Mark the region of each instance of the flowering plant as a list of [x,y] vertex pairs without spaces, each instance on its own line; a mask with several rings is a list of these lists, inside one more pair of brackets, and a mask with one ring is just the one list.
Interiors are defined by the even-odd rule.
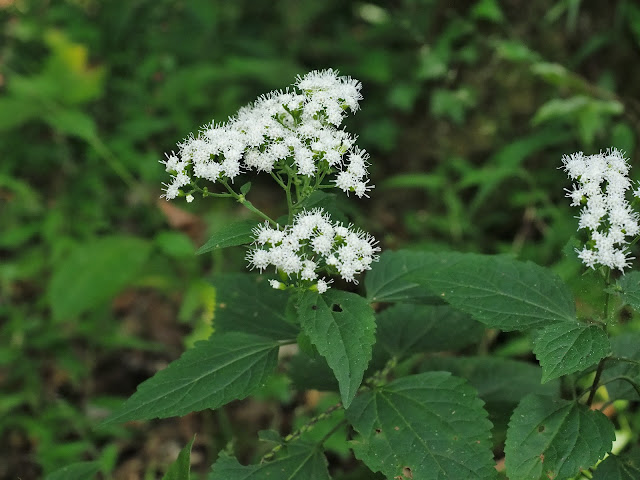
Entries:
[[[577,256],[604,278],[606,299],[601,317],[577,315],[571,291],[557,275],[537,265],[504,257],[452,252],[386,251],[382,255],[373,236],[343,221],[337,208],[329,208],[327,189],[334,188],[363,197],[373,188],[368,179],[368,154],[355,145],[356,138],[339,127],[346,113],[358,111],[361,84],[327,69],[299,77],[291,90],[266,94],[225,123],[205,126],[198,135],[187,138],[163,163],[173,179],[165,187],[165,198],[234,197],[262,221],[233,223],[214,235],[199,251],[245,245],[249,271],[242,275],[219,275],[214,278],[217,305],[214,334],[139,386],[138,391],[107,419],[106,423],[177,416],[205,409],[214,409],[258,391],[280,364],[294,388],[336,391],[336,403],[292,432],[262,431],[259,437],[270,445],[260,460],[241,466],[229,445],[216,460],[208,479],[331,479],[324,451],[331,450],[330,439],[348,440],[354,456],[369,469],[391,479],[495,479],[502,468],[511,479],[568,479],[601,462],[590,478],[640,478],[611,474],[621,471],[627,460],[611,453],[616,429],[600,410],[617,400],[637,401],[640,394],[640,337],[610,338],[608,330],[625,304],[640,310],[640,274],[631,271],[616,281],[611,271],[628,268],[632,259],[626,237],[638,238],[638,215],[625,196],[631,187],[628,163],[617,149],[586,157],[581,153],[563,157],[564,168],[575,183],[568,196],[582,208],[579,226],[591,236]],[[248,200],[249,182],[236,189],[236,181],[251,173],[268,174],[285,193],[288,209],[286,220],[273,220]],[[498,330],[523,332],[530,339],[539,364],[477,354],[452,356],[445,352],[480,352]],[[173,468],[188,479],[190,442]],[[337,288],[337,284],[355,286],[365,271],[363,295]],[[505,451],[505,463],[497,467],[493,452]],[[295,345],[293,357],[279,354],[284,345]],[[596,398],[607,402],[594,409]]]

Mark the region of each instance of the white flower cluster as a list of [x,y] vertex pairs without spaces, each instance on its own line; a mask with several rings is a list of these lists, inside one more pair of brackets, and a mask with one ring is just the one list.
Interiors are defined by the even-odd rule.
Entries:
[[[299,280],[316,282],[318,293],[324,293],[331,282],[319,277],[317,271],[324,268],[337,271],[344,280],[358,284],[355,276],[370,268],[371,263],[378,260],[377,254],[380,250],[372,236],[360,230],[355,230],[338,222],[332,222],[330,216],[322,209],[318,208],[310,211],[304,211],[295,216],[293,223],[282,230],[271,228],[268,223],[259,226],[254,229],[254,248],[247,253],[247,259],[252,269],[256,268],[261,271],[271,266],[288,277],[294,276]],[[283,284],[274,280],[270,284],[275,288],[280,288]]]
[[[571,179],[577,182],[567,194],[572,200],[571,206],[582,206],[579,218],[579,229],[588,229],[591,239],[582,250],[577,251],[580,259],[589,267],[593,268],[597,265],[602,265],[622,271],[629,266],[630,257],[626,246],[628,237],[634,237],[640,233],[639,216],[626,199],[626,194],[632,185],[628,175],[630,168],[622,152],[615,149],[610,149],[603,153],[587,156],[581,152],[570,155],[566,155],[562,158],[563,168]],[[634,196],[640,197],[640,189],[634,192]]]
[[189,185],[194,177],[215,182],[221,180],[232,180],[245,171],[270,172],[287,166],[300,175],[311,176],[331,170],[337,173],[336,186],[346,192],[353,191],[359,197],[365,196],[373,186],[368,184],[368,153],[355,147],[355,137],[338,128],[348,110],[355,113],[359,106],[361,83],[355,79],[338,75],[337,71],[330,69],[321,71],[313,71],[302,77],[298,77],[292,91],[275,91],[261,97],[252,104],[243,108],[226,123],[205,125],[197,136],[190,136],[180,144],[178,154],[172,153],[164,162],[167,171],[172,173],[172,182],[165,185],[165,196],[168,201],[179,195],[182,187]]

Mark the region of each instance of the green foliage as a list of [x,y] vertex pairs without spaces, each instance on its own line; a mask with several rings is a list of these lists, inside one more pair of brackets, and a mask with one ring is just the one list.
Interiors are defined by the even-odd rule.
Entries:
[[626,399],[636,401],[640,400],[640,390],[627,380],[640,384],[640,333],[636,332],[611,338],[611,347],[614,359],[609,360],[608,368],[602,373],[602,382],[612,382],[606,384],[607,391],[612,398],[619,399]]
[[322,295],[309,291],[302,296],[297,306],[300,325],[318,351],[327,361],[338,381],[343,404],[346,408],[351,404],[362,381],[364,373],[371,358],[373,345],[375,341],[375,318],[368,302],[360,296],[346,292],[331,289]]
[[96,239],[76,247],[68,258],[61,262],[53,274],[48,291],[48,297],[55,321],[71,319],[107,301],[133,280],[145,263],[150,252],[150,244],[138,238],[122,236],[110,236]]
[[136,393],[107,419],[103,424],[133,420],[178,416],[208,408],[216,408],[232,400],[243,398],[250,394],[266,380],[276,366],[279,344],[269,339],[245,333],[232,333],[221,335],[214,335],[209,340],[196,343],[194,347],[188,350],[177,360],[151,378],[140,385]]
[[522,399],[511,418],[505,448],[507,474],[512,477],[527,480],[540,480],[544,478],[570,478],[577,474],[580,468],[585,468],[594,464],[610,451],[615,435],[613,425],[601,412],[589,410],[589,408],[574,401],[558,400],[549,397],[530,395]]
[[86,480],[94,477],[100,471],[100,466],[98,462],[92,461],[80,462],[68,465],[48,475],[45,480]]
[[181,450],[176,461],[172,463],[162,480],[190,480],[191,477],[190,472],[191,449],[195,440],[195,435],[190,442]]
[[301,442],[289,446],[285,454],[271,462],[258,465],[243,466],[234,458],[222,453],[214,465],[209,480],[225,479],[232,480],[254,480],[270,478],[285,478],[289,480],[327,480],[331,478],[328,473],[326,459],[317,445],[309,445]]
[[619,456],[615,455],[610,455],[602,462],[598,466],[593,476],[593,480],[634,480],[640,477],[640,457],[637,451],[631,454]]
[[542,383],[568,374],[580,371],[598,362],[611,352],[611,348],[608,336],[600,326],[566,322],[547,326],[539,331],[535,337],[533,350],[540,363],[543,372]]
[[[558,277],[547,270],[532,263],[523,263],[504,257],[492,257],[473,254],[441,253],[437,255],[438,261],[410,276],[410,279],[423,285],[440,298],[490,327],[505,330],[524,330],[544,326],[558,322],[575,322],[575,308],[571,293]],[[435,254],[424,254],[427,258],[432,259]]]
[[203,246],[198,249],[197,254],[202,254],[214,250],[234,246],[242,245],[250,243],[252,239],[252,229],[258,224],[254,221],[243,221],[241,222],[233,223],[224,227],[209,238],[209,239]]
[[431,479],[446,478],[490,479],[496,477],[489,443],[491,423],[487,420],[482,401],[477,398],[475,392],[460,379],[442,372],[413,375],[396,380],[385,386],[358,396],[345,413],[360,436],[353,441],[352,446],[355,453],[371,470],[382,472],[387,478],[400,477]]
[[637,311],[640,311],[640,272],[631,272],[619,279],[618,284],[620,291],[619,293],[623,301],[629,305]]

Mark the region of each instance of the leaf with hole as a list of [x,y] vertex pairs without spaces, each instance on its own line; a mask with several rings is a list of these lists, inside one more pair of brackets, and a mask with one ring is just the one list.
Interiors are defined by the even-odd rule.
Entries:
[[298,315],[302,329],[321,355],[326,359],[338,382],[343,404],[347,407],[353,399],[362,381],[364,373],[372,356],[372,347],[375,341],[375,319],[373,311],[367,300],[354,293],[331,289],[322,295],[308,290],[303,294],[298,304]]

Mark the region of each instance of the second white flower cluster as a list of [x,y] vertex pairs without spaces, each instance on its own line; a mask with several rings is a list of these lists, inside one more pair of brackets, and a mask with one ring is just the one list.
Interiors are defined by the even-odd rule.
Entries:
[[[627,192],[633,184],[628,177],[630,168],[623,154],[616,149],[610,149],[603,153],[586,156],[581,152],[564,156],[562,160],[564,169],[570,178],[576,182],[567,195],[572,199],[571,206],[582,206],[579,218],[579,229],[587,229],[591,237],[583,249],[578,251],[579,258],[589,267],[594,268],[597,264],[621,270],[629,266],[630,257],[626,246],[628,242],[627,237],[634,237],[640,233],[639,216],[629,203],[626,197]],[[640,198],[640,190],[635,190],[633,195]]]
[[[369,234],[338,222],[333,222],[328,213],[319,208],[308,211],[304,211],[295,216],[293,223],[282,230],[270,227],[268,223],[259,226],[254,229],[254,248],[250,249],[246,257],[251,267],[261,271],[271,266],[287,278],[293,277],[300,281],[314,282],[319,293],[323,293],[328,289],[331,282],[319,277],[318,270],[336,271],[346,281],[357,283],[355,276],[370,268],[371,263],[378,260],[377,254],[380,250],[375,239]],[[275,288],[280,288],[285,285],[273,279],[270,284]]]

